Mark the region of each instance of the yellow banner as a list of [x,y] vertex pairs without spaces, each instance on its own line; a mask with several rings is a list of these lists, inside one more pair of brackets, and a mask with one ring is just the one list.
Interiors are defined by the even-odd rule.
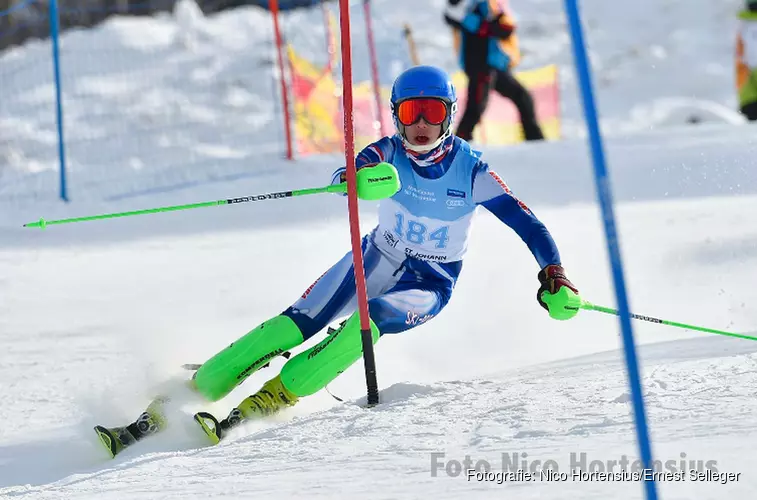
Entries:
[[[300,154],[344,152],[344,147],[341,85],[333,78],[330,67],[320,68],[298,55],[290,45],[288,51],[291,74],[295,121],[296,150]],[[547,140],[560,139],[560,104],[557,66],[550,65],[532,70],[519,72],[515,75],[530,91],[534,99],[538,119]],[[517,110],[511,101],[492,91],[486,111],[481,121],[474,131],[473,143],[491,145],[513,144],[524,140]],[[356,82],[353,91],[353,112],[356,152],[382,137],[373,89],[371,82]],[[458,97],[457,123],[464,112],[467,92],[467,79],[464,73],[458,72],[452,75]],[[382,105],[380,110],[386,135],[394,134],[394,127],[388,105]],[[381,87],[381,103],[388,103],[391,90],[386,87]]]

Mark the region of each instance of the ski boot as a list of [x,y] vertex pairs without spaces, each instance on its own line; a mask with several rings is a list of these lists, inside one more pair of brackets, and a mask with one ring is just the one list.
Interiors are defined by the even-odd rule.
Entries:
[[200,412],[193,416],[213,444],[217,444],[233,428],[248,420],[255,420],[276,414],[284,408],[292,406],[297,403],[298,397],[284,387],[278,374],[276,377],[266,382],[258,392],[248,397],[240,403],[238,407],[232,409],[227,417],[219,422],[212,414],[205,412]]
[[119,453],[128,447],[148,436],[156,434],[165,427],[166,423],[165,417],[162,412],[162,405],[168,400],[161,398],[157,398],[148,407],[135,421],[128,425],[124,426],[108,428],[98,425],[94,427],[100,441],[106,448],[113,458]]

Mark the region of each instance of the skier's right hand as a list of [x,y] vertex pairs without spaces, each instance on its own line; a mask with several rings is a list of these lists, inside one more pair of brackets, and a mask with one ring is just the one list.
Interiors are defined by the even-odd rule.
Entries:
[[568,279],[562,265],[546,265],[539,273],[537,277],[540,283],[540,287],[537,293],[537,299],[540,305],[549,312],[551,318],[562,320],[566,320],[575,316],[580,308],[581,300],[578,289]]
[[332,175],[331,181],[331,185],[337,185],[346,182],[346,167],[341,167],[335,171]]
[[[332,178],[331,185],[340,184],[346,182],[346,167],[342,167],[336,171],[332,174]],[[368,168],[373,167],[377,165],[375,162],[370,164],[365,164],[358,168],[358,170],[364,168]]]

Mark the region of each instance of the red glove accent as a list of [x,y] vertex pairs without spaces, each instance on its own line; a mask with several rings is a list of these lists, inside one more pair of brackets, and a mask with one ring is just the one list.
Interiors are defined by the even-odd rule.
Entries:
[[565,285],[567,287],[577,294],[579,294],[578,290],[567,278],[564,270],[562,266],[552,264],[554,265],[548,265],[538,273],[538,279],[541,285],[537,293],[537,299],[539,303],[545,310],[549,310],[546,304],[541,299],[541,295],[545,290],[551,294],[557,293],[556,292]]

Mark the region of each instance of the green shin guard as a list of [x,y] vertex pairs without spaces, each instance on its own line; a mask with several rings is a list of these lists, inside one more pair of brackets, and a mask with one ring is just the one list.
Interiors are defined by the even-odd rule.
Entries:
[[216,401],[224,397],[239,384],[258,369],[279,355],[303,342],[303,337],[299,329],[293,321],[288,316],[279,315],[263,323],[218,353],[207,361],[198,369],[193,378],[194,389],[209,401]]
[[[281,379],[283,386],[298,397],[310,395],[318,392],[361,357],[363,353],[359,316],[357,311],[345,322],[343,326],[316,345],[292,358],[284,365],[281,371]],[[370,319],[370,325],[373,344],[377,343],[380,333],[374,322]]]

